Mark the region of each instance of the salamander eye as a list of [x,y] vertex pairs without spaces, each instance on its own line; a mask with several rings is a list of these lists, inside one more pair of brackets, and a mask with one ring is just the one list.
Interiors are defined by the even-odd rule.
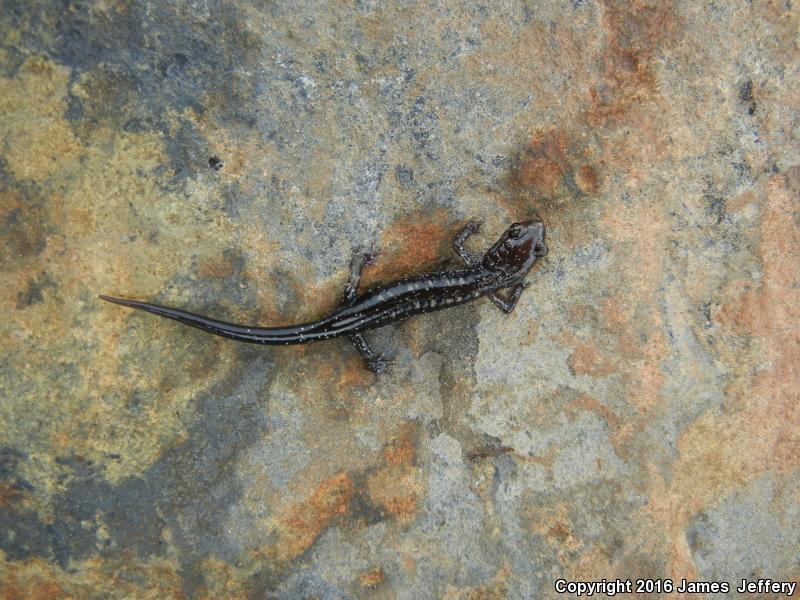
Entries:
[[512,239],[520,239],[524,234],[524,228],[518,225],[512,225],[508,230],[508,237]]

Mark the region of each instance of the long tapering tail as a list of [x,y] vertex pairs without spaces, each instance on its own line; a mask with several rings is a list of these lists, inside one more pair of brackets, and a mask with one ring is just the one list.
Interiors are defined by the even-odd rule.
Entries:
[[284,345],[310,342],[329,336],[313,330],[323,322],[319,321],[295,326],[270,328],[244,326],[218,320],[199,315],[186,311],[140,301],[123,299],[104,295],[98,297],[105,301],[127,307],[145,311],[163,317],[227,338],[242,342],[271,345]]

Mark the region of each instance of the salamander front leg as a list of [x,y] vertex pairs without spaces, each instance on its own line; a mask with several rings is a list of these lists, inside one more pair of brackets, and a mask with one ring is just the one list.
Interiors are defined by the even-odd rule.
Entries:
[[376,353],[372,351],[363,335],[360,333],[348,336],[364,360],[367,364],[368,368],[377,374],[387,373],[391,372],[391,366],[393,361],[382,353]]
[[352,303],[355,300],[363,267],[373,263],[378,253],[372,250],[362,253],[356,254],[351,261],[349,279],[345,286],[343,293],[343,304],[347,305]]
[[510,288],[510,298],[507,300],[503,299],[494,292],[488,294],[489,299],[502,311],[507,314],[512,313],[521,294],[530,284],[524,281],[523,281]]
[[470,256],[463,245],[468,238],[474,233],[478,232],[482,223],[481,221],[472,221],[466,225],[462,231],[457,235],[453,242],[453,247],[456,253],[460,256],[467,266],[474,266],[476,263]]

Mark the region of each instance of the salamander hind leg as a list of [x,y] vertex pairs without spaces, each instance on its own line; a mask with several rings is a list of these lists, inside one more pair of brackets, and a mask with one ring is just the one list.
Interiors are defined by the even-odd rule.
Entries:
[[370,250],[365,252],[361,252],[355,255],[351,261],[350,266],[350,272],[349,277],[343,292],[343,304],[350,304],[356,297],[363,267],[373,263],[378,255],[378,251]]
[[530,284],[523,281],[518,283],[510,288],[510,296],[508,300],[503,299],[494,292],[490,293],[488,296],[493,303],[502,311],[507,314],[511,313],[514,309],[522,293]]
[[382,353],[375,353],[369,346],[366,340],[362,334],[359,333],[348,336],[361,356],[364,360],[370,370],[377,374],[390,373],[393,361]]

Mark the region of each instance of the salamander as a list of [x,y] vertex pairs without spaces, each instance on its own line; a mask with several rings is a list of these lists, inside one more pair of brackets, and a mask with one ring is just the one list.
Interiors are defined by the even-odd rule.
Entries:
[[[102,300],[151,313],[227,338],[241,342],[270,345],[303,344],[347,335],[372,372],[381,373],[390,370],[391,359],[372,350],[364,337],[363,332],[390,324],[413,315],[445,309],[486,296],[503,312],[511,314],[523,290],[529,285],[524,279],[539,258],[547,253],[544,224],[538,217],[512,224],[480,259],[473,258],[464,247],[466,240],[480,229],[481,222],[473,221],[466,225],[453,241],[453,248],[465,264],[464,268],[448,271],[427,273],[372,288],[359,295],[358,289],[362,268],[374,260],[376,254],[368,252],[357,254],[351,262],[348,282],[345,286],[341,307],[319,320],[285,327],[266,327],[238,325],[151,303],[101,295]],[[501,290],[508,291],[506,299],[497,293]]]

